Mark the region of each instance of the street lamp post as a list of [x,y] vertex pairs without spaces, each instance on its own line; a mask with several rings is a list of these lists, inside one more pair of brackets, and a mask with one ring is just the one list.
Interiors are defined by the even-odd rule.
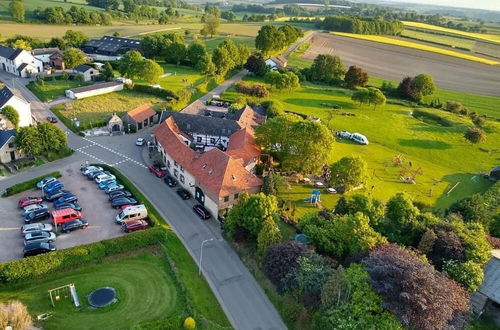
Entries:
[[202,240],[200,251],[199,268],[199,275],[201,275],[202,263],[203,251],[203,247],[205,243],[209,242],[214,240],[214,238],[209,238],[211,239],[207,239],[203,241]]

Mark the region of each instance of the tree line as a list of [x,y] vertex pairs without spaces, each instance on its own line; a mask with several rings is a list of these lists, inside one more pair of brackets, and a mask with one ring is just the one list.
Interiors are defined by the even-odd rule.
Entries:
[[382,35],[399,35],[404,29],[403,23],[399,21],[391,21],[383,19],[361,18],[354,16],[328,16],[322,21],[317,22],[317,27],[324,30],[359,34]]

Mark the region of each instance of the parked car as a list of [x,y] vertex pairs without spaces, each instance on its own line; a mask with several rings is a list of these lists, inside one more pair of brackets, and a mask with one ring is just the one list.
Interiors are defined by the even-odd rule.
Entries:
[[71,203],[67,202],[69,203],[62,203],[57,205],[59,206],[55,207],[55,210],[59,210],[63,209],[70,208],[76,211],[82,211],[82,207],[77,203]]
[[342,138],[346,138],[350,139],[352,135],[350,132],[346,131],[341,131],[339,134],[340,137]]
[[203,206],[199,204],[193,206],[193,209],[196,214],[203,220],[208,220],[211,216],[208,210]]
[[148,168],[151,173],[152,173],[159,178],[161,178],[165,176],[167,172],[158,166],[154,165],[150,165]]
[[103,168],[98,166],[89,165],[89,166],[82,167],[80,170],[83,175],[86,175],[92,172],[97,171],[103,171]]
[[49,184],[45,185],[42,189],[44,193],[50,193],[54,191],[60,190],[64,188],[64,185],[60,182],[58,181],[54,181]]
[[39,231],[37,232],[33,232],[27,233],[24,237],[24,244],[25,246],[30,243],[37,242],[48,242],[50,243],[55,241],[56,239],[56,235],[52,232],[43,231]]
[[21,235],[24,236],[29,233],[34,232],[42,232],[40,231],[46,232],[50,232],[53,230],[53,226],[51,224],[39,223],[36,223],[32,224],[27,224],[22,226],[21,229]]
[[173,178],[172,177],[167,175],[164,179],[164,182],[170,187],[175,187],[177,185],[177,181]]
[[47,201],[52,201],[57,199],[66,194],[70,193],[70,191],[66,190],[62,189],[64,190],[60,190],[54,191],[50,193],[45,194],[45,196],[44,196]]
[[104,190],[105,193],[108,194],[111,192],[123,190],[124,188],[124,186],[120,184],[109,184]]
[[105,189],[108,185],[113,184],[117,184],[116,179],[108,179],[110,180],[106,180],[100,183],[99,183],[98,187],[101,189]]
[[352,140],[360,144],[364,145],[368,145],[369,143],[368,139],[363,135],[359,133],[353,133],[351,137]]
[[87,228],[89,224],[88,221],[87,221],[83,219],[77,219],[79,220],[75,220],[67,222],[63,224],[61,230],[66,233],[79,229],[83,229]]
[[99,175],[105,174],[104,171],[97,170],[89,172],[87,175],[86,175],[89,180],[93,180]]
[[143,138],[137,138],[136,141],[136,146],[144,146],[145,143],[145,139]]
[[37,183],[36,185],[38,189],[42,189],[45,185],[49,184],[55,181],[57,181],[57,179],[53,177],[46,177]]
[[37,197],[31,196],[29,197],[25,197],[21,198],[18,202],[18,206],[19,208],[23,208],[27,206],[35,204],[39,204],[43,201],[41,197]]
[[120,210],[124,210],[125,209],[133,206],[134,205],[126,204],[119,207]]
[[145,229],[150,225],[144,220],[130,220],[123,222],[122,227],[124,231],[128,233],[131,232],[139,230]]
[[115,179],[117,178],[113,175],[105,174],[103,174],[98,176],[94,179],[97,184],[98,182],[98,184],[104,181],[111,179]]
[[46,209],[41,209],[29,213],[24,216],[24,222],[27,223],[32,223],[32,222],[41,220],[47,218],[49,215],[49,211]]
[[184,200],[189,200],[191,197],[190,193],[185,189],[181,188],[180,188],[175,192]]
[[43,209],[48,209],[47,205],[43,204],[33,204],[28,206],[27,206],[23,208],[22,214],[25,215],[32,212],[36,210]]
[[54,207],[56,208],[60,205],[66,203],[74,203],[78,201],[78,197],[77,196],[70,193],[71,194],[66,194],[58,198],[54,203]]
[[119,224],[127,221],[134,220],[142,220],[146,218],[147,218],[148,214],[147,210],[145,206],[141,204],[141,205],[130,206],[124,209],[115,217],[115,221]]
[[110,201],[116,198],[123,197],[132,197],[132,195],[129,191],[119,190],[118,191],[114,191],[109,193],[109,199]]
[[30,243],[25,246],[23,250],[23,253],[24,257],[33,256],[53,251],[56,251],[56,247],[54,244],[45,242],[40,242],[36,243]]
[[47,117],[47,121],[50,123],[57,123],[58,121],[57,117],[50,115]]
[[132,198],[121,197],[119,198],[113,199],[111,203],[113,208],[118,208],[124,205],[133,205],[137,204],[137,202],[136,200]]

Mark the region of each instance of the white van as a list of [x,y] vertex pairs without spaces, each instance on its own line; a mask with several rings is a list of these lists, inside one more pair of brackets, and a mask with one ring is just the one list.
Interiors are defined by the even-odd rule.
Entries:
[[368,145],[369,143],[367,138],[363,135],[359,133],[355,133],[351,135],[351,139],[356,142],[364,145]]
[[135,220],[140,220],[145,219],[148,215],[147,210],[145,206],[141,204],[142,205],[137,205],[128,207],[124,209],[117,215],[115,219],[118,224],[122,224],[124,221]]

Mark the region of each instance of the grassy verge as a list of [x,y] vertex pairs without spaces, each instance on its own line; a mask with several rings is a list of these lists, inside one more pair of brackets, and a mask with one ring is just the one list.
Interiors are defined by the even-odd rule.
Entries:
[[51,176],[57,178],[61,177],[62,176],[60,172],[59,171],[55,171],[32,179],[21,183],[16,184],[6,189],[6,190],[2,195],[2,197],[8,197],[31,189],[35,189],[36,187],[36,183],[37,183],[43,179],[43,178]]
[[38,97],[41,101],[46,102],[61,96],[65,95],[65,90],[89,85],[89,83],[70,80],[46,80],[48,81],[38,82],[30,82],[26,87]]
[[331,32],[334,34],[340,36],[370,41],[388,44],[398,46],[416,49],[441,54],[472,61],[490,65],[499,65],[500,62],[472,55],[462,53],[450,50],[432,46],[430,46],[419,43],[395,39],[389,37],[370,35],[363,35],[346,33],[336,32]]
[[490,34],[475,33],[446,28],[438,26],[422,23],[417,22],[403,21],[403,24],[406,26],[442,32],[453,35],[459,35],[477,39],[484,40],[497,43],[500,43],[500,35]]

